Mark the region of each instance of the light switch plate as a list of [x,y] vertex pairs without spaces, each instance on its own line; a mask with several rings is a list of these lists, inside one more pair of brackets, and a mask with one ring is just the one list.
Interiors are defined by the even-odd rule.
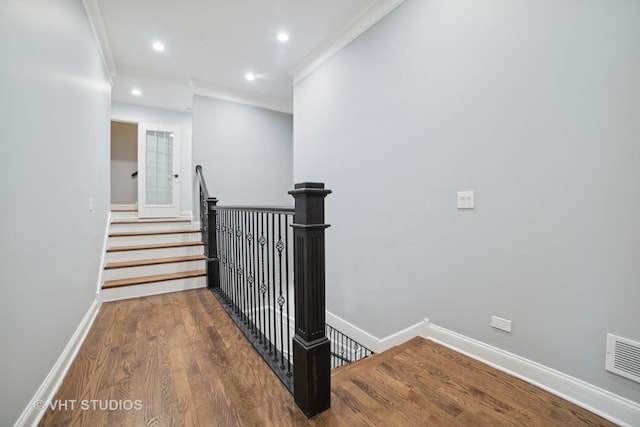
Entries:
[[474,191],[458,191],[457,194],[457,209],[474,209],[475,205],[474,196]]

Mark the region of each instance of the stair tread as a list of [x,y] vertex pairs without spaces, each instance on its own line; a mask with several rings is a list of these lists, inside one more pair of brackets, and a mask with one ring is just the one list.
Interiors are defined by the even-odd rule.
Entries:
[[189,242],[169,243],[151,244],[143,245],[123,246],[119,246],[111,247],[107,248],[107,252],[115,252],[130,251],[152,249],[175,248],[175,247],[200,246],[205,245],[200,240],[195,242]]
[[190,256],[160,258],[141,260],[130,261],[116,262],[109,263],[105,265],[104,269],[112,269],[143,266],[164,264],[184,262],[206,260],[206,257],[203,255],[192,255]]
[[142,218],[144,219],[136,218],[124,218],[120,219],[113,219],[110,224],[144,224],[148,223],[152,224],[163,223],[170,223],[191,222],[191,219],[185,218]]
[[169,230],[147,231],[120,232],[110,233],[108,237],[121,237],[140,236],[163,235],[180,234],[184,234],[201,233],[201,230],[193,229],[180,230],[176,229],[177,230]]
[[123,279],[111,280],[103,282],[102,289],[106,289],[127,286],[152,283],[187,278],[206,276],[206,270],[193,270],[184,272],[145,276]]

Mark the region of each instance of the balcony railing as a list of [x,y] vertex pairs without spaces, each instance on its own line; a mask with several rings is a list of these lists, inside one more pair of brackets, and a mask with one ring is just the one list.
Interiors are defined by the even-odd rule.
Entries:
[[331,344],[331,351],[330,358],[331,368],[337,368],[362,359],[374,354],[373,351],[356,341],[330,325],[326,324],[326,334]]
[[293,392],[292,349],[292,337],[294,333],[293,305],[293,247],[291,227],[293,220],[293,208],[222,207],[215,206],[217,221],[215,231],[220,262],[220,286],[212,289],[227,311],[234,319],[257,350],[288,389]]
[[331,342],[326,335],[325,310],[325,229],[330,226],[324,223],[324,198],[332,192],[319,183],[300,183],[289,193],[294,197],[295,208],[233,207],[218,206],[217,199],[210,197],[200,165],[196,169],[200,185],[200,218],[207,262],[207,285],[258,352],[291,392],[295,402],[305,415],[310,417],[330,407]]

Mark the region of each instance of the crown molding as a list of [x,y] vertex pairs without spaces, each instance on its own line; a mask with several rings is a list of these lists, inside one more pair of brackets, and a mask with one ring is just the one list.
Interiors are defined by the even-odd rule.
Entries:
[[242,104],[289,114],[293,114],[293,106],[291,101],[267,97],[259,97],[248,95],[242,92],[208,82],[204,82],[196,80],[191,80],[190,84],[193,88],[193,94]]
[[114,58],[111,49],[103,18],[98,4],[98,0],[82,0],[83,5],[87,14],[92,30],[96,39],[102,60],[112,85],[117,73]]
[[331,37],[317,47],[289,72],[293,78],[293,85],[295,86],[316,69],[328,60],[385,16],[401,4],[405,0],[379,0]]

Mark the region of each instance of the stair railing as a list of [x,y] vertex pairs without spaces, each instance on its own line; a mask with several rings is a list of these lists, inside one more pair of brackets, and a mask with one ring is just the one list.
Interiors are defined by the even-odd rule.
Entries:
[[330,325],[326,323],[326,334],[331,344],[331,368],[337,368],[357,361],[365,358],[375,353],[374,352],[360,343],[356,341]]
[[210,196],[199,164],[196,168],[200,191],[200,220],[206,258],[208,287],[265,361],[293,395],[295,403],[308,418],[330,408],[330,394],[331,344],[326,335],[325,276],[325,229],[330,226],[324,223],[324,199],[332,191],[325,189],[322,183],[299,183],[289,192],[294,198],[294,208],[219,206],[216,198]]

